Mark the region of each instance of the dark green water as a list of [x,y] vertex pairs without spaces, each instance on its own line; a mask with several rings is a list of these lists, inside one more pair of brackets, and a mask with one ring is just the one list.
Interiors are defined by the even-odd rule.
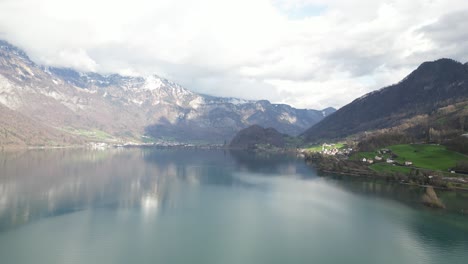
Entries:
[[319,176],[301,160],[283,156],[266,156],[220,151],[130,149],[98,151],[68,150],[35,151],[0,153],[0,264],[57,263],[201,263],[236,263],[242,264],[283,263],[468,263],[468,216],[458,213],[468,208],[467,194],[462,193],[439,193],[449,209],[445,211],[432,210],[420,206],[420,197],[425,190],[403,186]]

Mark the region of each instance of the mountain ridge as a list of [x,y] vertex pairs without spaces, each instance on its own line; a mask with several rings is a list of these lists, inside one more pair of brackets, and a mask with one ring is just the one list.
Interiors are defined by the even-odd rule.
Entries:
[[468,96],[468,66],[454,60],[445,58],[430,62],[425,62],[400,82],[369,93],[351,102],[327,117],[304,132],[302,136],[308,143],[325,139],[337,139],[371,130],[387,128],[399,125],[404,120],[420,114],[427,114],[449,104],[467,100]]
[[276,128],[283,133],[297,135],[330,113],[333,109],[314,110],[306,109],[298,109],[282,104],[273,104],[265,100],[256,101],[233,98],[223,98],[195,93],[171,81],[155,75],[144,77],[123,76],[118,74],[103,75],[91,72],[85,73],[68,68],[61,68],[38,65],[29,59],[26,53],[5,41],[0,41],[0,104],[50,128],[60,131],[96,131],[110,135],[106,140],[153,138],[154,140],[199,141],[213,143],[220,143],[230,140],[239,130],[254,124]]

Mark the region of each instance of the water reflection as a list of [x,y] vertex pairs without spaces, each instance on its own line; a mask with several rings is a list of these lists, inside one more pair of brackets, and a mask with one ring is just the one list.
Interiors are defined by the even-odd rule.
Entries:
[[[43,227],[35,229],[31,222],[50,224],[58,230],[66,230],[76,248],[90,250],[90,241],[99,245],[113,245],[117,257],[101,263],[132,263],[124,253],[129,247],[148,259],[147,263],[166,263],[173,258],[169,250],[181,249],[190,253],[178,256],[179,263],[220,263],[251,263],[310,263],[313,256],[328,257],[329,263],[388,263],[396,253],[399,259],[415,263],[422,262],[432,250],[446,250],[440,256],[462,257],[468,244],[467,216],[425,209],[418,205],[423,189],[378,182],[319,176],[303,162],[291,156],[263,155],[241,152],[188,150],[114,149],[102,151],[70,150],[41,150],[0,154],[0,245],[14,247],[9,238],[1,235],[15,229],[26,232],[24,238],[47,229]],[[466,204],[467,198],[460,193],[441,193],[442,200],[455,208]],[[87,255],[91,260],[101,253],[96,250]],[[330,256],[326,253],[339,248],[340,254]],[[80,260],[74,263],[87,263],[80,254]],[[26,243],[14,236],[18,244]],[[73,230],[66,229],[73,222]],[[65,238],[56,234],[58,241]]]
[[290,155],[278,153],[261,153],[249,152],[237,150],[231,150],[229,152],[235,160],[237,167],[241,170],[258,173],[282,175],[291,175],[296,174],[305,177],[315,177],[315,172],[312,167],[301,166],[297,166],[297,159],[294,155]]
[[[42,150],[13,153],[1,153],[0,160],[2,162],[0,184],[0,228],[5,229],[26,223],[33,219],[72,212],[97,207],[120,207],[124,208],[141,207],[146,209],[155,208],[161,203],[167,206],[173,206],[177,202],[171,198],[176,196],[180,179],[176,164],[172,163],[167,163],[163,166],[153,163],[145,162],[145,157],[149,153],[138,150],[110,150],[106,151],[64,150],[58,150],[46,151]],[[198,171],[192,171],[184,176],[192,178],[190,184],[198,184],[197,178]]]
[[[179,193],[188,187],[193,188],[200,185],[216,185],[264,188],[266,182],[255,180],[254,174],[260,177],[265,176],[269,179],[275,175],[283,177],[289,175],[296,178],[313,179],[317,177],[315,171],[309,167],[299,163],[295,157],[276,154],[259,154],[237,151],[214,151],[192,150],[111,149],[103,151],[75,150],[41,150],[0,153],[0,230],[27,223],[32,219],[92,208],[104,207],[115,208],[141,208],[145,211],[177,207]],[[394,199],[417,207],[424,189],[378,182],[346,179],[339,177],[326,177],[336,186],[363,195]],[[441,197],[450,205],[455,204],[456,210],[461,206],[467,206],[467,194],[451,193],[442,193]],[[238,172],[247,172],[247,177],[240,177]]]
[[410,230],[415,234],[419,236],[421,240],[430,242],[434,247],[441,248],[451,248],[468,242],[468,217],[465,213],[468,208],[468,193],[463,191],[456,191],[437,190],[439,198],[447,205],[447,210],[437,210],[423,206],[421,202],[421,197],[425,192],[425,188],[414,186],[403,185],[379,180],[368,180],[358,179],[340,176],[330,176],[322,175],[332,183],[347,191],[372,199],[379,199],[394,200],[416,209],[420,212],[405,222],[411,226]]
[[206,184],[247,187],[250,183],[233,176],[232,170],[252,170],[257,171],[295,174],[297,167],[292,160],[277,158],[271,167],[266,165],[268,159],[260,158],[246,159],[238,153],[234,159],[227,151],[171,150],[132,149],[128,150],[112,149],[103,151],[75,150],[40,150],[0,153],[0,226],[0,230],[27,223],[34,219],[93,208],[105,207],[114,208],[141,208],[146,212],[167,207],[175,207],[182,188],[193,187],[202,184]]

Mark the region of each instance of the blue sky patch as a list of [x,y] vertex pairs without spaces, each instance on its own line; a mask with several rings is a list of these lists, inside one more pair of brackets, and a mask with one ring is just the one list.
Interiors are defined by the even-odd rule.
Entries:
[[287,8],[280,7],[279,9],[291,19],[295,20],[299,20],[304,19],[310,17],[314,17],[319,16],[324,13],[327,9],[327,6],[323,5],[306,4],[306,5],[299,6]]

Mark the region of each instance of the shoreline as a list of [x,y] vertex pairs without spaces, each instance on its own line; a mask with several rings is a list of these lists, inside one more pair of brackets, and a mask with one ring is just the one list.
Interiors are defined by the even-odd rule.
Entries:
[[402,173],[380,173],[372,170],[358,162],[354,161],[325,156],[318,153],[299,153],[305,155],[304,159],[307,163],[316,168],[319,172],[333,175],[349,177],[373,179],[377,179],[403,185],[425,187],[431,187],[442,190],[451,191],[468,191],[468,187],[455,186],[460,182],[452,181],[442,176],[438,175],[441,172],[433,171],[432,172],[435,176],[422,175],[420,176],[410,175]]
[[126,143],[120,144],[100,142],[101,143],[91,143],[76,145],[50,146],[0,146],[0,151],[14,151],[37,150],[67,149],[82,149],[99,150],[121,148],[180,148],[184,148],[191,149],[195,148],[204,149],[231,149],[219,144],[202,144],[180,143],[169,144],[165,143]]
[[428,187],[432,187],[436,189],[447,191],[457,190],[462,191],[467,191],[468,193],[468,188],[456,187],[449,188],[441,186],[430,185],[422,184],[409,183],[405,182],[391,181],[386,181],[386,179],[378,175],[365,175],[355,174],[343,172],[330,171],[324,170],[320,170],[319,172],[333,176],[340,176],[358,178],[372,179],[379,180],[383,182],[387,182],[391,183],[396,184],[411,186],[426,188]]
[[[149,143],[130,143],[120,144],[100,142],[101,143],[90,143],[77,145],[55,146],[0,146],[0,152],[38,150],[82,149],[95,150],[100,150],[124,148],[144,148],[167,149],[199,149],[212,150],[216,149],[220,150],[241,151],[256,153],[287,154],[294,155],[298,158],[302,159],[310,165],[315,167],[319,172],[332,175],[358,178],[377,179],[389,182],[412,186],[427,187],[431,186],[437,189],[468,191],[468,187],[451,186],[447,186],[448,183],[455,184],[458,182],[448,180],[444,177],[438,176],[434,178],[433,184],[427,183],[410,182],[409,176],[401,173],[379,173],[371,170],[358,162],[332,156],[326,156],[320,153],[306,152],[300,149],[286,148],[264,149],[249,149],[235,148],[219,144],[202,144],[180,143],[167,144]],[[414,177],[412,180],[427,180],[424,176]]]

